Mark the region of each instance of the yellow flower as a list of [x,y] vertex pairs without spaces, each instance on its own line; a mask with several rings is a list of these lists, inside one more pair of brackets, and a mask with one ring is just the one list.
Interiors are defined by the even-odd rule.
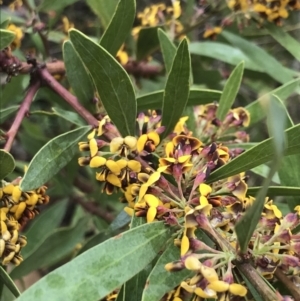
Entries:
[[11,44],[11,47],[13,50],[17,48],[20,48],[21,44],[21,41],[23,37],[23,32],[21,28],[16,26],[17,25],[11,24],[10,24],[7,29],[7,30],[11,31],[15,33],[15,38]]
[[160,142],[160,138],[157,132],[153,131],[146,134],[141,135],[138,139],[137,144],[137,150],[139,153],[143,151],[144,150],[150,153],[155,151],[156,147]]
[[214,39],[216,36],[217,35],[221,33],[222,32],[222,28],[220,27],[212,27],[214,28],[210,28],[206,29],[204,33],[203,34],[203,38],[210,38]]
[[119,61],[122,65],[126,65],[129,59],[129,57],[126,51],[124,50],[125,44],[123,44],[119,50],[116,56]]
[[125,138],[119,137],[113,138],[110,143],[110,151],[113,153],[119,154],[120,156],[127,157],[127,156],[130,152],[135,150],[137,145],[137,140],[135,137],[131,136],[126,136]]
[[230,284],[229,288],[229,292],[235,295],[237,295],[242,297],[246,296],[247,292],[247,290],[243,285],[235,283],[231,284]]

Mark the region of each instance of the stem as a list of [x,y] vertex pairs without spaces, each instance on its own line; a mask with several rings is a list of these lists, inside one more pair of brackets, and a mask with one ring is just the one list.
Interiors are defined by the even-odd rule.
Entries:
[[297,288],[295,284],[286,276],[280,268],[277,268],[274,274],[277,279],[284,284],[284,285],[292,296],[293,296],[294,300],[300,300],[300,293],[299,288]]
[[13,123],[11,127],[7,133],[6,132],[7,141],[4,147],[4,150],[8,152],[10,151],[14,140],[20,126],[25,116],[29,111],[30,106],[33,99],[35,95],[39,88],[40,88],[41,84],[39,80],[35,81],[33,81],[30,85],[27,91],[27,93],[20,107]]
[[[278,300],[278,297],[274,291],[269,287],[251,264],[247,263],[236,263],[237,267],[242,274],[247,278],[256,289],[257,291],[263,299],[263,300],[268,301],[273,301]],[[296,299],[296,300],[300,300],[300,299]]]
[[83,119],[87,121],[87,123],[96,128],[99,124],[99,121],[89,112],[80,104],[77,98],[73,95],[58,82],[55,79],[49,72],[46,68],[42,68],[37,71],[39,74],[42,80],[44,80],[49,87],[59,95],[67,102],[68,102],[79,115],[83,117]]

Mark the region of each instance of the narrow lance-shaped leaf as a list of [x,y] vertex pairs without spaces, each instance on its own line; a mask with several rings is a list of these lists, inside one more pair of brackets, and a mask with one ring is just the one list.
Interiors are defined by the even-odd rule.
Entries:
[[248,111],[251,117],[250,121],[250,125],[252,125],[263,119],[266,115],[266,114],[265,110],[262,110],[262,104],[267,97],[270,97],[270,95],[275,95],[284,100],[288,98],[295,90],[300,84],[300,78],[297,78],[271,91],[252,102],[247,106],[245,107]]
[[1,165],[0,172],[0,181],[3,179],[14,170],[15,166],[15,162],[14,159],[11,154],[5,151],[0,149],[0,167]]
[[115,11],[116,7],[118,3],[118,0],[108,0],[110,1],[104,0],[87,0],[87,4],[91,7],[92,10],[99,18],[103,27],[106,28],[111,20],[112,17]]
[[115,56],[123,43],[131,31],[135,16],[136,5],[135,4],[135,0],[120,0],[117,6],[114,14],[109,24],[100,40],[100,45],[108,51],[111,55]]
[[[269,138],[253,147],[239,156],[215,171],[210,175],[207,181],[209,183],[234,175],[257,166],[268,162],[272,160],[276,152],[273,143],[273,139]],[[285,133],[286,135],[287,147],[285,148],[284,155],[290,155],[299,153],[300,141],[300,124],[286,130]]]
[[170,291],[184,280],[190,276],[192,272],[190,270],[184,269],[182,271],[174,272],[170,272],[165,269],[165,265],[174,261],[178,260],[180,257],[180,251],[178,247],[174,245],[172,238],[169,242],[167,247],[161,256],[152,270],[147,280],[147,285],[144,289],[143,295],[141,301],[159,301],[166,293]]
[[12,294],[16,297],[20,296],[20,293],[14,282],[1,265],[0,266],[0,275],[1,285],[5,284],[7,288],[11,291]]
[[107,113],[120,132],[124,136],[135,134],[136,114],[137,111],[136,106],[135,93],[130,79],[128,75],[121,65],[102,47],[93,42],[92,40],[75,29],[69,31],[70,37],[74,47],[90,73],[94,81],[98,94]]
[[[203,89],[195,88],[191,88],[190,91],[188,99],[187,106],[193,106],[197,105],[210,103],[219,99],[222,93],[222,92],[217,90]],[[138,97],[137,100],[138,110],[141,111],[149,109],[157,109],[162,107],[164,92],[165,91],[161,90],[155,92],[143,95]]]
[[270,171],[268,177],[264,181],[263,185],[261,189],[257,194],[255,202],[246,212],[238,222],[235,227],[235,230],[240,247],[242,253],[246,254],[248,251],[248,245],[250,240],[261,217],[264,206],[268,188],[271,182],[273,177],[277,170],[279,166],[280,160],[283,154],[285,141],[285,137],[284,132],[286,116],[285,109],[277,100],[274,97],[269,100],[268,106],[265,108],[267,111],[267,122],[268,126],[269,134],[273,135],[273,139],[272,139],[274,151],[274,155],[272,160],[271,165]]
[[238,48],[246,55],[257,65],[262,67],[266,73],[276,80],[281,83],[285,83],[293,79],[294,72],[285,68],[281,63],[263,49],[258,46],[252,42],[248,41],[237,35],[228,31],[222,31],[221,35],[230,43],[234,46]]
[[235,66],[242,61],[246,62],[245,63],[245,69],[261,72],[264,72],[264,69],[259,65],[258,65],[246,55],[238,48],[227,44],[213,41],[207,41],[203,42],[191,42],[189,45],[189,49],[191,54],[207,57],[219,60],[232,65]]
[[[151,263],[147,266],[137,274],[125,283],[123,284],[121,293],[122,295],[123,301],[140,301],[143,291],[143,289],[146,283],[146,280],[150,272],[152,267]],[[132,229],[136,227],[140,226],[146,223],[146,219],[141,217],[137,217],[134,215],[131,220],[130,228]]]
[[300,46],[300,42],[295,39],[290,35],[286,32],[285,32],[283,28],[274,24],[270,22],[266,22],[264,26],[268,31],[271,36],[282,46],[300,62],[300,50],[299,52]]
[[75,226],[71,227],[60,228],[46,236],[42,243],[37,246],[21,264],[13,269],[10,275],[13,279],[19,279],[25,276],[31,272],[40,268],[44,268],[53,265],[66,258],[66,256],[70,256],[77,244],[83,241],[88,221],[87,216],[79,221]]
[[184,110],[188,100],[189,92],[190,63],[190,56],[188,50],[188,46],[187,41],[185,38],[180,44],[175,55],[171,70],[168,76],[164,94],[162,110],[162,125],[165,126],[165,130],[163,134],[163,138],[171,132],[181,116]]
[[170,72],[172,66],[173,60],[175,56],[176,52],[176,47],[163,30],[159,28],[158,31],[158,36],[160,45],[164,60],[166,70],[167,74]]
[[78,142],[91,130],[90,126],[85,126],[68,132],[63,134],[56,137],[51,140],[38,151],[31,161],[25,174],[21,182],[20,186],[21,190],[26,191],[32,190],[37,188],[46,183],[50,179],[73,158],[76,153],[78,149]]
[[63,51],[64,61],[66,69],[66,73],[68,81],[72,89],[80,102],[88,109],[92,109],[92,104],[94,96],[94,89],[91,77],[89,75],[87,70],[84,65],[82,61],[76,52],[71,42],[66,40],[63,45]]
[[157,26],[153,27],[145,27],[140,30],[138,35],[137,44],[136,49],[137,47],[136,56],[138,61],[144,59],[148,56],[155,50],[159,49],[159,41],[157,33],[157,30],[162,27],[160,26]]
[[8,46],[13,41],[15,37],[15,33],[12,32],[4,29],[0,29],[0,50],[1,50]]
[[226,116],[228,112],[231,108],[235,100],[239,90],[242,79],[244,68],[244,62],[241,62],[232,72],[225,85],[224,88],[223,92],[220,99],[218,108],[216,114],[217,118],[222,121]]
[[[285,186],[287,185],[291,186],[300,187],[300,173],[299,169],[300,163],[300,153],[285,157],[281,160],[281,165],[278,171],[279,176],[281,184]],[[276,99],[282,108],[286,115],[286,128],[291,128],[289,127],[295,126],[284,104],[280,99]],[[289,206],[290,210],[294,210],[295,206],[300,205],[300,193],[296,197],[290,198],[285,198]]]
[[[270,196],[299,196],[300,194],[300,190],[299,186],[295,187],[289,186],[269,186],[268,188],[267,195]],[[255,195],[262,187],[260,186],[258,187],[249,187],[247,191],[247,194],[250,195]]]
[[141,270],[154,259],[161,248],[170,235],[169,229],[161,221],[148,224],[142,225],[110,239],[101,244],[90,249],[66,264],[55,270],[44,277],[24,292],[16,301],[52,301],[55,296],[59,296],[63,300],[98,300],[105,297],[109,293],[120,286]]

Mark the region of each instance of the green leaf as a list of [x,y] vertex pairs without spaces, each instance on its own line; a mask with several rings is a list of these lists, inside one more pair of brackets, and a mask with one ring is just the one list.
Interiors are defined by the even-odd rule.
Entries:
[[[193,106],[197,105],[210,103],[219,99],[222,93],[221,91],[205,89],[193,88],[191,88],[190,91],[187,106]],[[137,102],[138,110],[141,111],[149,109],[157,109],[162,107],[164,92],[163,90],[159,91],[139,96],[137,99]]]
[[103,27],[106,28],[110,22],[115,10],[118,3],[118,0],[108,0],[110,1],[104,0],[87,0],[87,4],[90,6],[92,10],[99,18]]
[[165,269],[165,265],[180,258],[180,252],[179,248],[175,246],[173,241],[169,241],[168,246],[160,257],[150,274],[147,280],[147,284],[144,290],[143,295],[141,301],[160,301],[164,294],[170,291],[184,280],[190,276],[192,272],[186,269],[178,272],[170,272]]
[[6,29],[9,25],[11,21],[11,19],[9,18],[7,19],[2,22],[1,21],[0,28],[1,29]]
[[[263,165],[260,165],[251,169],[251,173],[252,172],[264,178],[268,177],[270,170],[269,166],[265,164],[261,164]],[[275,173],[272,179],[272,182],[276,184],[280,184],[280,180],[278,175],[278,171],[277,173]],[[287,156],[286,158],[288,158]]]
[[138,61],[142,60],[146,58],[154,51],[159,48],[159,41],[157,32],[160,27],[161,29],[161,26],[156,26],[154,27],[146,27],[141,29],[138,34],[136,56]]
[[19,106],[15,105],[15,106],[8,107],[3,109],[0,109],[0,124],[4,123],[5,120],[13,113],[18,110]]
[[40,11],[45,12],[49,12],[50,10],[57,11],[61,10],[70,5],[73,4],[79,0],[43,0],[37,9]]
[[8,46],[13,41],[15,37],[15,33],[12,32],[4,29],[0,29],[0,50],[1,50]]
[[265,22],[264,26],[268,31],[271,36],[282,46],[300,62],[300,50],[299,52],[300,47],[300,43],[290,35],[286,32],[285,32],[283,28],[276,25],[270,22]]
[[[287,186],[285,185],[300,187],[300,174],[299,170],[300,162],[300,155],[299,153],[294,155],[286,157],[282,159],[280,168],[278,171],[279,176],[281,185]],[[294,124],[285,106],[280,99],[278,99],[279,105],[281,105],[286,115],[286,128],[290,128],[290,127],[294,126]],[[300,204],[300,194],[295,197],[291,198],[287,198],[286,201],[288,202],[290,210],[294,210],[294,207]]]
[[136,112],[136,103],[134,89],[127,73],[117,61],[103,48],[78,31],[73,29],[69,32],[71,40],[75,48],[91,75],[93,79],[102,103],[107,113],[118,129],[123,136],[131,135],[135,136]]
[[[88,220],[87,218],[83,218],[73,227],[67,227],[58,229],[54,232],[46,237],[43,243],[28,257],[18,266],[13,269],[10,275],[13,279],[19,279],[34,270],[47,267],[57,263],[61,260],[65,258],[70,255],[75,248],[78,243],[82,242],[86,228]],[[38,300],[47,300],[43,298]],[[45,228],[44,231],[48,231]],[[37,300],[36,298],[31,300]],[[22,299],[23,293],[21,297]]]
[[254,43],[242,38],[239,36],[227,31],[222,31],[221,35],[233,46],[239,49],[247,56],[248,56],[251,61],[263,68],[264,72],[266,73],[277,81],[281,83],[285,83],[293,79],[293,73],[285,68],[278,60],[266,52],[266,51],[255,44]]
[[55,114],[60,117],[76,125],[81,126],[85,125],[86,123],[81,116],[74,112],[62,109],[58,107],[53,107],[52,110],[54,113]]
[[241,218],[235,226],[235,230],[242,254],[246,254],[248,251],[248,246],[249,242],[258,223],[261,217],[264,206],[268,188],[279,166],[280,160],[283,154],[285,143],[285,137],[284,132],[286,115],[284,106],[281,105],[280,100],[274,97],[274,99],[269,100],[268,106],[266,107],[267,113],[267,121],[269,134],[273,136],[272,143],[273,141],[273,148],[275,149],[268,177],[264,181],[263,185],[261,189],[256,196],[254,205],[251,206]]
[[155,222],[137,227],[122,234],[110,239],[99,245],[87,251],[73,260],[50,273],[26,290],[16,301],[51,301],[58,295],[61,300],[66,300],[79,301],[83,299],[88,300],[99,300],[131,278],[140,271],[156,257],[157,253],[164,245],[170,234],[170,230],[161,222]]
[[[243,153],[233,160],[227,164],[212,172],[207,181],[209,183],[215,182],[215,181],[226,178],[232,175],[235,175],[241,172],[246,171],[250,169],[270,161],[272,160],[276,152],[274,146],[272,138],[269,138],[253,147],[247,151]],[[287,147],[285,148],[284,155],[291,155],[299,153],[300,141],[300,124],[297,125],[285,131],[286,137]]]
[[25,232],[27,239],[27,244],[22,250],[22,255],[25,260],[28,257],[38,249],[45,239],[45,229],[47,229],[47,233],[51,234],[60,224],[64,215],[65,215],[65,211],[67,206],[67,200],[61,200],[56,203],[48,208],[36,217],[32,222],[29,227]]
[[220,99],[218,108],[216,114],[217,118],[222,121],[226,116],[228,112],[231,108],[235,100],[239,90],[241,83],[243,75],[244,67],[244,62],[240,62],[232,72],[230,76],[226,82],[223,92]]
[[[299,196],[300,194],[300,190],[299,186],[295,187],[291,186],[269,186],[268,188],[267,195],[270,196]],[[261,188],[261,186],[257,187],[249,187],[247,191],[247,194],[250,195],[255,195]]]
[[57,173],[73,158],[76,153],[78,149],[78,142],[91,130],[90,126],[84,126],[86,127],[81,127],[58,136],[51,140],[38,151],[29,164],[28,169],[23,178],[21,182],[20,187],[22,191],[27,191],[35,189],[43,185]]
[[0,149],[0,167],[1,165],[0,174],[0,181],[3,179],[14,170],[15,166],[15,161],[11,154],[7,152],[4,150]]
[[300,84],[300,77],[289,82],[262,96],[255,101],[251,102],[248,106],[244,107],[249,111],[250,115],[250,125],[252,125],[263,119],[266,115],[266,111],[262,109],[263,102],[264,102],[266,98],[270,97],[270,95],[275,95],[284,100],[290,96]]
[[[16,297],[20,296],[20,293],[14,282],[1,265],[0,266],[0,278],[2,283],[6,285],[6,287],[10,290],[12,294]],[[1,294],[0,296],[1,298]]]
[[113,56],[115,56],[129,34],[130,34],[135,17],[135,13],[136,7],[135,0],[120,0],[116,8],[116,10],[113,16],[100,41],[100,45],[104,48]]
[[71,42],[66,40],[63,45],[63,51],[64,61],[66,69],[66,73],[68,81],[72,89],[80,102],[90,109],[92,108],[92,103],[94,96],[94,87],[91,79],[86,68],[85,67],[82,61],[76,52]]
[[167,74],[169,73],[172,67],[173,60],[176,54],[176,47],[163,30],[159,28],[158,31],[158,35],[160,46],[163,56],[166,70]]
[[227,44],[216,42],[207,41],[205,42],[190,42],[189,47],[190,53],[193,54],[213,58],[235,66],[244,60],[245,65],[245,69],[261,72],[265,71],[261,66],[257,64],[253,61],[238,48]]
[[124,211],[121,211],[114,220],[109,226],[109,229],[112,231],[114,231],[121,228],[125,226],[129,223],[131,219],[129,215]]
[[162,124],[165,128],[163,135],[163,137],[167,136],[170,132],[172,132],[181,115],[184,110],[188,100],[189,92],[190,62],[190,56],[188,50],[188,46],[187,41],[185,38],[180,44],[176,52],[173,62],[172,67],[167,79],[166,86],[164,93],[163,103],[162,110]]

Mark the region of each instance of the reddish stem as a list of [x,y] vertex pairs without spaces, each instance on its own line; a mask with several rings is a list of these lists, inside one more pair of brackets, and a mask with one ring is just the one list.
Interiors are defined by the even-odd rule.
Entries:
[[16,135],[24,117],[29,111],[30,106],[33,99],[41,84],[39,80],[38,80],[31,83],[27,91],[27,93],[20,107],[13,123],[11,127],[7,133],[6,132],[7,141],[3,149],[9,152],[11,148]]
[[46,68],[42,68],[37,71],[40,75],[42,80],[44,80],[47,85],[73,107],[73,108],[79,115],[83,117],[84,120],[89,124],[94,127],[98,127],[99,121],[89,112],[80,104],[77,98],[73,95],[58,82],[55,79],[49,72]]

